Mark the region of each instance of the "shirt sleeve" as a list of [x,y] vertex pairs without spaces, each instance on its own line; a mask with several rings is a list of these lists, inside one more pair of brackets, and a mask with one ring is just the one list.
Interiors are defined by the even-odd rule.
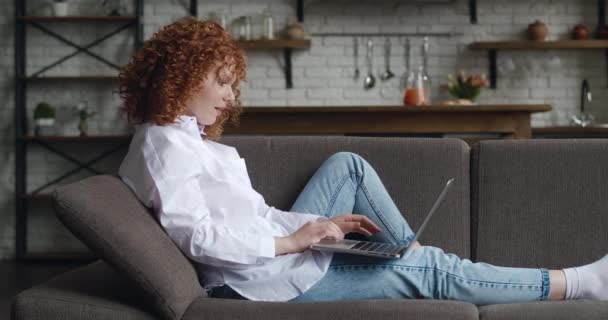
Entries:
[[329,219],[325,217],[320,215],[305,213],[300,213],[280,210],[272,206],[268,206],[267,204],[264,204],[259,214],[264,218],[280,224],[286,227],[293,232],[299,229],[306,223],[310,221],[319,221]]
[[260,233],[234,225],[225,224],[219,219],[220,215],[211,210],[202,195],[205,190],[206,175],[202,168],[198,168],[189,163],[196,155],[188,150],[172,146],[162,147],[162,154],[147,140],[148,147],[143,149],[150,153],[145,158],[146,170],[154,184],[153,206],[161,225],[171,238],[188,257],[201,263],[215,266],[239,268],[254,264],[260,264],[269,259],[275,257],[275,245],[273,236]]

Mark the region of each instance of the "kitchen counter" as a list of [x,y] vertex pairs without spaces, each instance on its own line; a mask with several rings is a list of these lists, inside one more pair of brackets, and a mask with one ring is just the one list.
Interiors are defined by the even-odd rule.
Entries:
[[608,138],[608,125],[604,124],[600,125],[587,127],[565,126],[537,127],[532,128],[533,137],[538,138]]
[[278,107],[245,107],[238,127],[226,126],[225,134],[333,134],[356,135],[392,134],[472,133],[495,133],[506,139],[523,139],[532,137],[530,118],[531,113],[551,111],[551,106],[547,104],[535,104],[531,105],[436,105],[416,107],[386,106]]

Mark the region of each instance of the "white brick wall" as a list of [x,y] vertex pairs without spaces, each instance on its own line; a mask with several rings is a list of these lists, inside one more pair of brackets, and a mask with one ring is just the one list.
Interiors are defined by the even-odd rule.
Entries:
[[[549,23],[551,40],[567,38],[573,25],[584,22],[593,30],[597,19],[596,0],[571,1],[565,0],[491,0],[478,2],[478,25],[470,25],[466,0],[447,1],[349,0],[326,1],[305,1],[305,25],[309,32],[457,32],[464,35],[450,38],[430,37],[430,71],[433,82],[433,95],[436,100],[448,98],[438,87],[445,83],[446,75],[462,68],[478,72],[487,72],[486,51],[469,51],[466,46],[472,41],[513,39],[523,37],[527,25],[539,18]],[[312,37],[312,49],[296,50],[292,56],[294,89],[287,91],[284,87],[282,52],[278,51],[249,51],[248,81],[242,85],[243,105],[251,106],[399,105],[401,99],[398,77],[386,82],[379,82],[377,87],[369,91],[362,90],[362,79],[353,80],[352,37]],[[608,113],[603,106],[608,96],[605,56],[602,50],[561,50],[557,51],[537,51],[499,52],[498,90],[484,90],[479,103],[551,103],[555,111],[532,116],[534,126],[564,124],[579,105],[581,79],[587,78],[590,82],[594,96],[591,108],[600,120],[608,122]],[[13,0],[0,0],[0,98],[3,102],[0,111],[0,258],[12,258],[14,242],[14,175],[13,110],[14,106],[13,65]],[[58,106],[58,119],[61,134],[77,134],[77,121],[73,115],[75,104],[86,99],[100,114],[90,122],[91,133],[122,133],[127,131],[126,121],[118,111],[120,99],[112,93],[112,84],[95,82],[73,83],[33,83],[28,90],[27,106],[29,116],[38,101],[48,101]],[[206,17],[211,11],[224,10],[230,19],[247,14],[259,15],[266,7],[271,6],[278,30],[295,19],[294,0],[266,0],[253,2],[248,0],[206,1],[200,0],[199,17]],[[82,248],[43,207],[34,209],[29,234],[32,250],[59,249],[70,250]],[[74,50],[32,28],[28,27],[28,73],[38,69]],[[56,177],[57,173],[74,168],[72,164],[39,148],[33,148],[28,160],[30,190]],[[144,34],[146,39],[161,27],[187,14],[184,1],[144,0],[145,23]],[[45,75],[68,75],[115,74],[112,69],[82,53],[49,71]],[[123,32],[91,50],[118,64],[125,64],[133,48],[133,39],[129,32]],[[79,25],[55,24],[52,29],[74,42],[86,44],[112,29],[112,24]],[[404,38],[394,37],[391,60],[392,71],[400,75],[404,70]],[[70,14],[99,14],[101,1],[87,0],[71,0]],[[383,69],[382,46],[384,37],[371,37],[375,44],[374,70],[377,74]],[[28,0],[28,14],[49,14],[47,0]],[[106,145],[62,147],[80,151],[76,154],[88,160]],[[412,37],[412,66],[420,64],[421,37]],[[366,73],[364,41],[360,41],[359,65],[362,74]],[[115,168],[120,161],[118,156],[101,164],[108,168]],[[505,69],[505,62],[513,61],[514,70]]]

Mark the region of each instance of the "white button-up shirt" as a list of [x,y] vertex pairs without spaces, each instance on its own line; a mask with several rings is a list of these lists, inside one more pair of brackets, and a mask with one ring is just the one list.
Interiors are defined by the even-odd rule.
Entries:
[[308,289],[324,276],[331,261],[331,253],[309,250],[303,252],[276,256],[274,237],[286,236],[296,231],[306,222],[324,218],[311,214],[282,211],[267,205],[261,195],[252,188],[244,160],[233,147],[202,139],[204,127],[197,124],[196,118],[182,115],[176,118],[175,123],[163,126],[146,123],[137,126],[127,154],[119,169],[119,175],[145,206],[153,209],[160,224],[185,255],[192,260],[202,285],[207,289],[226,284],[248,299],[270,301],[286,301],[296,297]]

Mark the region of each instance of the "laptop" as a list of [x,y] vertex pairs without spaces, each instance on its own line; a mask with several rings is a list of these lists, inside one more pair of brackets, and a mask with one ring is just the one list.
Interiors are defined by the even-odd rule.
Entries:
[[317,243],[311,245],[310,248],[315,250],[337,252],[385,258],[396,259],[408,254],[414,247],[410,245],[415,243],[424,231],[427,224],[433,214],[444,199],[454,180],[452,177],[447,183],[433,205],[412,241],[406,245],[396,245],[383,243],[345,239],[341,240],[329,239],[324,239]]

